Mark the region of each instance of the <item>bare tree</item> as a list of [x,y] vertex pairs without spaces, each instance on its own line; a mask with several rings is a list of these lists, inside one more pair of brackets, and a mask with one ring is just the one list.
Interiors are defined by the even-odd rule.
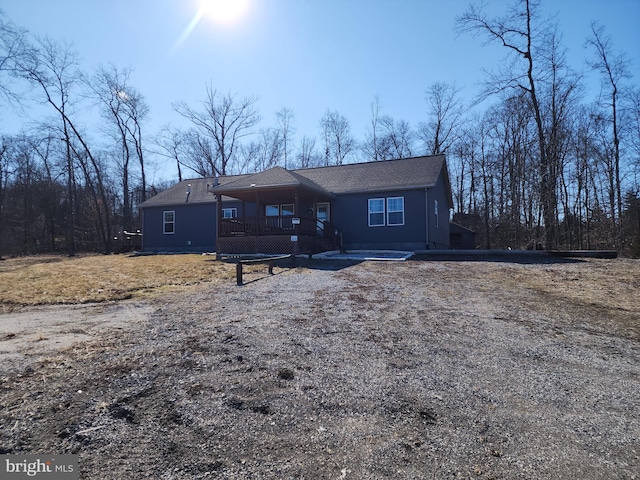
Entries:
[[279,134],[282,140],[282,153],[284,161],[284,168],[289,168],[289,160],[293,135],[295,132],[295,127],[292,125],[295,117],[293,111],[286,107],[285,107],[276,113],[278,124]]
[[199,111],[191,108],[183,102],[174,104],[174,109],[184,117],[192,122],[197,130],[211,141],[216,150],[215,159],[220,162],[214,165],[214,174],[219,175],[226,175],[230,173],[230,167],[238,150],[242,138],[255,133],[251,130],[259,122],[260,118],[255,108],[257,97],[247,97],[238,101],[233,94],[221,95],[209,84],[206,88],[207,99],[203,102],[203,110]]
[[300,142],[297,158],[297,166],[300,168],[311,168],[320,166],[323,162],[323,158],[321,154],[319,154],[315,147],[316,139],[304,136]]
[[146,197],[147,184],[146,180],[145,163],[145,152],[143,146],[143,139],[142,130],[143,124],[149,113],[149,108],[141,93],[132,87],[128,86],[126,90],[120,91],[123,98],[125,109],[130,122],[126,122],[126,127],[135,150],[140,170],[140,186],[141,196],[140,201],[144,201]]
[[444,153],[451,145],[455,141],[458,131],[462,124],[463,116],[466,110],[460,99],[460,89],[455,86],[442,82],[434,82],[427,91],[426,98],[428,107],[427,112],[430,117],[430,121],[420,123],[418,127],[419,136],[423,143],[426,151],[430,154]]
[[242,145],[239,164],[237,170],[243,173],[251,173],[266,170],[282,163],[284,152],[284,143],[281,130],[278,128],[270,128],[260,129],[254,140],[247,144]]
[[3,232],[6,232],[5,223],[5,217],[4,213],[6,193],[9,181],[10,170],[9,159],[9,155],[8,153],[10,141],[8,137],[2,136],[0,138],[0,259],[2,259],[3,244],[5,239]]
[[123,216],[123,230],[131,230],[132,216],[132,208],[130,202],[130,162],[132,157],[131,146],[127,124],[130,120],[127,114],[125,105],[126,91],[125,85],[129,75],[128,71],[119,71],[113,65],[108,68],[100,67],[92,79],[86,79],[86,84],[99,103],[108,126],[112,127],[114,131],[113,137],[117,145],[116,150],[119,150],[118,170],[121,176]]
[[590,63],[591,67],[600,73],[603,79],[603,88],[608,99],[606,106],[611,109],[607,119],[611,125],[611,133],[613,146],[611,166],[612,166],[611,176],[613,184],[611,189],[612,217],[614,224],[618,230],[620,226],[616,220],[621,217],[623,200],[621,191],[620,154],[620,131],[619,122],[620,116],[619,107],[621,82],[630,76],[628,71],[629,63],[624,55],[614,55],[611,38],[606,35],[603,27],[594,22],[591,24],[592,36],[586,42],[596,50],[596,59]]
[[350,126],[348,119],[336,111],[327,110],[320,121],[324,143],[325,165],[342,165],[355,151],[356,145],[356,141],[351,133]]
[[552,249],[557,245],[557,175],[557,159],[552,156],[548,147],[549,140],[545,124],[538,90],[543,66],[539,54],[548,43],[550,22],[535,23],[539,20],[539,3],[535,0],[518,0],[516,4],[510,8],[505,16],[491,19],[481,9],[472,5],[464,14],[457,19],[458,28],[462,31],[483,35],[507,48],[510,54],[506,69],[491,75],[484,93],[488,95],[508,89],[515,89],[525,92],[528,96],[537,131],[538,142],[541,202],[545,227],[545,237],[547,248]]
[[635,157],[635,162],[632,166],[634,174],[634,189],[638,192],[640,192],[640,89],[631,89],[629,93],[629,110],[630,140],[629,144]]
[[209,137],[202,134],[193,128],[182,135],[184,145],[181,164],[186,168],[191,170],[201,177],[211,177],[221,175],[218,165],[220,164],[219,157],[219,152],[215,146],[213,140]]
[[75,256],[75,226],[76,222],[75,213],[75,173],[72,149],[71,145],[73,137],[68,114],[70,107],[69,97],[72,86],[78,82],[79,76],[76,68],[79,62],[75,53],[66,45],[60,46],[46,38],[38,40],[36,47],[25,46],[25,51],[16,65],[16,73],[25,79],[41,91],[45,100],[59,115],[61,122],[62,140],[66,147],[67,205],[67,214],[68,228],[66,237],[69,256]]
[[408,122],[402,120],[396,121],[391,117],[387,115],[380,115],[380,104],[379,99],[377,96],[371,106],[371,124],[365,135],[365,140],[361,145],[361,149],[366,158],[376,161],[409,157],[413,154],[415,135]]
[[385,151],[389,158],[404,158],[411,157],[413,153],[414,134],[408,122],[404,120],[394,121],[391,117],[383,116],[380,120],[382,135],[382,142],[386,147]]
[[77,69],[79,61],[76,55],[68,45],[58,44],[48,39],[38,39],[36,45],[28,48],[27,52],[16,66],[16,72],[39,90],[45,103],[53,108],[60,120],[60,134],[65,145],[67,164],[68,226],[67,239],[69,256],[75,255],[75,203],[74,199],[76,183],[75,174],[75,160],[87,163],[81,165],[88,180],[89,168],[95,180],[90,187],[96,189],[94,196],[99,199],[96,204],[96,213],[99,218],[99,227],[103,251],[108,254],[111,250],[111,236],[110,217],[108,210],[110,203],[107,198],[104,179],[104,168],[94,155],[80,130],[71,119],[73,107],[71,100],[72,88],[78,84],[81,76]]
[[0,98],[4,98],[8,103],[20,104],[21,96],[11,86],[11,82],[16,73],[16,65],[23,61],[22,57],[27,54],[27,48],[26,31],[18,28],[5,19],[5,14],[0,9]]
[[386,160],[392,156],[388,153],[388,146],[385,141],[385,139],[380,130],[380,113],[381,107],[379,97],[376,96],[370,106],[371,112],[371,123],[369,128],[365,134],[365,139],[361,147],[366,158],[376,161]]
[[251,143],[255,143],[254,171],[262,171],[273,167],[279,164],[284,152],[284,139],[281,130],[274,128],[267,128],[260,130],[257,136],[257,141]]
[[106,123],[112,126],[115,140],[118,146],[120,162],[119,167],[122,182],[123,224],[124,230],[133,230],[133,209],[130,182],[132,167],[130,163],[133,158],[137,158],[140,174],[142,198],[137,200],[141,201],[145,200],[146,184],[144,153],[142,142],[142,122],[148,113],[148,108],[141,95],[129,84],[130,70],[120,70],[112,65],[108,67],[101,67],[91,79],[86,80],[88,87],[101,106]]
[[185,141],[183,132],[172,128],[168,125],[164,125],[161,129],[155,139],[155,144],[160,148],[156,153],[174,161],[177,169],[179,183],[183,180],[180,157],[183,150]]

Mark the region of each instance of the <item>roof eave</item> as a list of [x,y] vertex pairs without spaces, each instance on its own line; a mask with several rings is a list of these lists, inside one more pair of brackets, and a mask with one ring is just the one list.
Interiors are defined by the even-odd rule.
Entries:
[[374,188],[358,190],[352,190],[340,192],[340,194],[360,194],[365,193],[386,192],[408,190],[422,190],[428,188],[432,188],[436,186],[435,182],[430,184],[426,184],[403,186],[393,186],[381,188]]
[[209,193],[227,195],[231,196],[235,193],[245,193],[251,191],[258,191],[288,189],[293,189],[298,188],[319,193],[320,194],[334,198],[334,194],[325,190],[315,188],[302,184],[298,183],[296,184],[283,184],[261,185],[238,187],[232,189],[228,189],[216,187],[209,189]]

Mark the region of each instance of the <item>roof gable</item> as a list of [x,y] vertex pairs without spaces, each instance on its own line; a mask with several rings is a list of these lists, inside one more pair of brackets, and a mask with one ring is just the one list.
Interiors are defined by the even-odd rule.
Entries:
[[239,191],[251,189],[262,189],[292,187],[305,187],[311,190],[315,190],[323,193],[328,194],[327,190],[312,180],[302,175],[296,171],[291,171],[279,166],[277,166],[264,171],[252,174],[245,175],[232,182],[226,183],[222,183],[218,186],[211,189],[212,193],[218,191],[230,193],[234,191]]

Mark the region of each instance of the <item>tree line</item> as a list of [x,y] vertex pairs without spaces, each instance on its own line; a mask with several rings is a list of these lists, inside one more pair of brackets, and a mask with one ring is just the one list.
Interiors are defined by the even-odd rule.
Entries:
[[[188,121],[189,128],[162,127],[159,132],[147,132],[150,111],[143,94],[131,83],[131,70],[108,64],[91,73],[82,72],[79,59],[70,46],[35,36],[13,24],[0,11],[0,105],[19,109],[43,103],[51,114],[21,135],[0,135],[0,255],[20,255],[44,252],[117,251],[134,247],[140,228],[138,204],[170,185],[148,184],[148,171],[160,157],[173,161],[179,180],[195,176],[216,176],[259,171],[278,165],[291,169],[446,153],[454,199],[453,220],[476,231],[479,248],[613,249],[640,256],[640,89],[631,82],[629,59],[616,48],[603,26],[593,23],[586,42],[591,54],[587,69],[602,79],[599,97],[587,102],[584,76],[567,63],[558,25],[541,14],[539,1],[520,0],[502,16],[492,17],[473,4],[457,20],[457,30],[487,42],[496,42],[504,48],[506,57],[498,71],[488,72],[482,92],[473,104],[464,104],[458,86],[436,81],[425,90],[425,120],[414,126],[384,114],[380,98],[373,99],[364,138],[354,137],[349,120],[337,110],[327,109],[319,122],[318,137],[296,137],[295,112],[287,107],[278,111],[271,126],[262,127],[257,97],[220,92],[211,83],[206,85],[202,101],[196,106],[176,101],[174,111]],[[86,120],[86,112],[100,116],[99,128]]]

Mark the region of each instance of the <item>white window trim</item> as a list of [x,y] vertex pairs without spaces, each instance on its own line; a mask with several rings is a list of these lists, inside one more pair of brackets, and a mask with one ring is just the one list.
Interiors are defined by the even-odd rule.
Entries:
[[[236,207],[233,207],[229,208],[222,208],[222,218],[237,218],[237,209]],[[225,212],[231,212],[231,215],[229,216],[226,215]]]
[[[389,197],[386,199],[387,203],[387,210],[386,214],[387,226],[401,226],[405,224],[405,215],[404,196],[398,197]],[[392,210],[389,208],[390,200],[396,200],[401,198],[402,204],[402,210]],[[401,212],[402,214],[402,223],[390,223],[390,213],[398,213]]]
[[[176,226],[175,218],[176,219],[175,211],[163,211],[163,234],[167,235],[171,235],[175,234]],[[166,214],[169,214],[167,213],[171,213],[173,217],[173,221],[167,221],[166,218]],[[168,224],[172,224],[173,226],[172,231],[168,233],[167,228],[166,228]]]
[[318,213],[321,208],[326,207],[327,216],[327,220],[325,221],[330,222],[331,220],[331,211],[330,202],[321,202],[316,205],[316,218],[318,218]]
[[438,204],[438,200],[434,200],[434,207],[435,223],[435,227],[439,227],[439,217]]
[[[376,198],[372,198],[368,199],[368,227],[384,227],[385,225],[386,211],[385,213],[386,205],[385,198],[380,197]],[[382,212],[372,212],[371,205],[373,201],[382,201]],[[374,214],[378,214],[382,213],[382,223],[378,223],[374,224],[371,223],[371,217],[372,213]]]

